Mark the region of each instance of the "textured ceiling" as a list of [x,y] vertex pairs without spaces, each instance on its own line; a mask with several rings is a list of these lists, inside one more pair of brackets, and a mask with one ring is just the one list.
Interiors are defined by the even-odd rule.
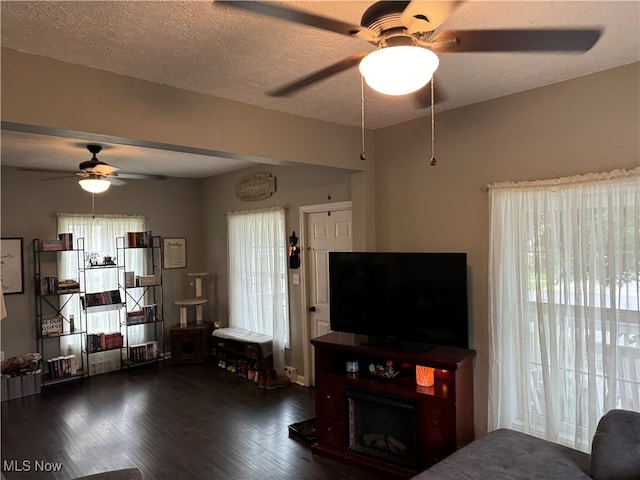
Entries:
[[[211,1],[174,1],[158,2],[130,1],[38,2],[2,1],[1,6],[2,46],[57,59],[294,114],[346,125],[360,125],[360,78],[356,67],[286,98],[271,98],[265,92],[333,63],[353,53],[371,51],[374,47],[367,42],[314,28],[271,19]],[[447,95],[437,107],[438,112],[640,61],[640,3],[636,1],[543,1],[469,1],[461,4],[439,29],[578,27],[600,27],[604,33],[592,50],[584,54],[460,53],[441,54],[435,85]],[[375,129],[427,115],[427,109],[417,108],[412,98],[388,97],[366,90],[366,127]],[[356,24],[371,2],[332,1],[328,2],[280,2],[281,3]]]

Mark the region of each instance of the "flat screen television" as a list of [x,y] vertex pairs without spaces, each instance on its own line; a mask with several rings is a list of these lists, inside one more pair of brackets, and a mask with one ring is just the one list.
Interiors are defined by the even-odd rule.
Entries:
[[468,322],[467,267],[466,253],[358,252],[330,252],[329,256],[330,330],[365,335],[369,338],[366,343],[423,351],[434,345],[468,348]]

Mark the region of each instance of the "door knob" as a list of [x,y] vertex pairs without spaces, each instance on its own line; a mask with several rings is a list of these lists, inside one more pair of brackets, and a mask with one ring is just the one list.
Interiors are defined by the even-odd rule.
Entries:
[[315,306],[311,306],[310,308],[309,306],[309,312],[314,312],[316,311],[316,307]]

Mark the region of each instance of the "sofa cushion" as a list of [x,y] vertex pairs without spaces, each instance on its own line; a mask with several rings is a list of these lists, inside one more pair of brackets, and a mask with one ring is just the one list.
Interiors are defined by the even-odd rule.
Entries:
[[141,471],[137,468],[129,468],[123,469],[109,471],[81,477],[80,477],[75,480],[142,480],[142,475]]
[[601,418],[592,442],[591,467],[591,475],[594,480],[640,480],[640,412],[635,412],[624,410],[611,410]]
[[498,429],[460,449],[427,470],[417,475],[414,480],[528,480],[565,480],[569,479],[588,480],[589,460],[588,454],[525,434],[507,429]]

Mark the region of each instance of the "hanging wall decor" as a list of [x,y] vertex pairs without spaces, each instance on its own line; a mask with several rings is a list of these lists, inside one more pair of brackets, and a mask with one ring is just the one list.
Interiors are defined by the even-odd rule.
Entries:
[[258,173],[246,176],[240,179],[236,185],[236,198],[247,201],[254,201],[269,198],[276,190],[276,178],[269,173]]
[[300,263],[299,248],[297,245],[298,241],[298,237],[296,235],[294,230],[289,238],[289,242],[290,246],[289,251],[289,267],[292,269],[296,269],[300,267]]
[[23,238],[2,238],[0,251],[1,257],[1,265],[0,272],[3,294],[16,294],[24,292],[23,263]]

